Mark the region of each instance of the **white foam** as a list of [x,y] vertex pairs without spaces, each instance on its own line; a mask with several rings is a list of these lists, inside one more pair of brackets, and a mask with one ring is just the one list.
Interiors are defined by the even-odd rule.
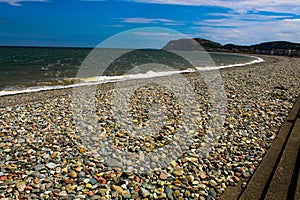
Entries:
[[4,90],[0,91],[0,96],[12,95],[16,94],[36,92],[43,91],[61,89],[72,88],[76,87],[96,85],[105,83],[114,82],[137,79],[142,79],[149,78],[166,76],[183,73],[188,73],[198,71],[205,71],[216,70],[224,68],[228,68],[233,67],[249,65],[257,63],[264,62],[265,61],[261,58],[253,56],[249,56],[257,59],[247,63],[234,64],[223,66],[200,67],[197,67],[197,69],[190,69],[174,71],[164,71],[160,72],[148,71],[147,73],[141,74],[143,73],[126,75],[114,76],[105,76],[93,77],[81,79],[78,79],[82,82],[78,83],[69,85],[43,86],[35,87],[29,87],[25,89],[17,90]]

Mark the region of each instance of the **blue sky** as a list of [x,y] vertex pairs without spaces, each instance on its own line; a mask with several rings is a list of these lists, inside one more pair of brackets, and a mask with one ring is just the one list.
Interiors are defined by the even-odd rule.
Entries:
[[192,37],[198,37],[208,39],[225,44],[229,43],[242,44],[253,44],[267,41],[282,40],[300,43],[300,0],[267,0],[263,1],[259,0],[190,0],[26,0],[0,0],[0,45],[43,46],[63,46],[94,47],[102,41],[123,31],[145,27],[156,27],[172,29]]

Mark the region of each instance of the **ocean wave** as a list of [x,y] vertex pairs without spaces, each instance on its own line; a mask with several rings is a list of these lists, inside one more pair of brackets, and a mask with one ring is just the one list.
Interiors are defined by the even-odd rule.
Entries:
[[10,90],[4,90],[0,91],[0,96],[13,95],[17,94],[37,92],[42,91],[62,89],[72,88],[76,87],[89,86],[101,84],[106,83],[123,81],[128,80],[141,79],[158,77],[174,75],[174,74],[189,73],[199,71],[203,71],[216,70],[224,68],[243,66],[249,65],[257,63],[264,62],[262,58],[254,56],[248,56],[256,59],[252,61],[245,63],[232,64],[223,66],[223,65],[219,66],[199,67],[195,69],[190,69],[171,71],[163,71],[159,72],[149,71],[146,73],[130,74],[114,76],[99,76],[84,78],[78,79],[80,78],[75,78],[62,80],[62,83],[73,82],[77,82],[73,84],[53,85],[49,86],[47,85],[43,86],[29,87],[24,89]]

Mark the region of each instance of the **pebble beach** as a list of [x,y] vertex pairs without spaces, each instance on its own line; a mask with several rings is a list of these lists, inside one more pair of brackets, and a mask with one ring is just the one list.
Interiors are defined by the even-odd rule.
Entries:
[[[209,122],[211,103],[204,83],[198,73],[187,73],[183,75],[194,89],[195,94],[200,106],[191,111],[188,120],[194,126],[185,128],[185,123],[181,123],[181,116],[185,113],[179,101],[173,98],[174,94],[163,87],[153,85],[137,91],[130,101],[129,110],[134,112],[131,123],[141,127],[147,127],[150,122],[146,111],[149,107],[148,102],[164,105],[163,117],[166,123],[161,130],[153,135],[137,135],[138,129],[135,133],[122,128],[123,121],[116,121],[111,110],[111,99],[116,83],[109,83],[98,85],[95,97],[96,127],[79,127],[74,110],[73,89],[45,91],[0,97],[0,199],[180,199],[184,200],[201,199],[218,199],[228,186],[234,186],[245,178],[251,177],[268,149],[300,93],[300,58],[261,56],[265,62],[239,67],[221,69],[220,73],[223,80],[226,99],[222,129],[213,130],[219,134],[213,141],[206,136],[212,133],[211,127],[207,126]],[[170,151],[150,158],[157,163],[163,157],[170,157],[170,162],[147,170],[114,167],[106,164],[105,156],[97,154],[104,137],[110,137],[115,149],[146,155],[159,149]],[[175,133],[181,128],[192,136],[188,146],[182,147],[184,151],[181,155],[172,157],[170,143],[175,143],[181,136]],[[200,152],[208,145],[209,149],[205,154]],[[118,152],[113,152],[110,156],[118,158]],[[134,162],[125,164],[135,166],[140,156]]]

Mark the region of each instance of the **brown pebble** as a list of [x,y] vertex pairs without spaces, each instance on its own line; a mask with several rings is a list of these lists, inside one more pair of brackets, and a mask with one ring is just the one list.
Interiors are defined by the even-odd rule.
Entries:
[[1,176],[0,179],[0,181],[4,181],[7,180],[7,176]]
[[161,172],[159,178],[162,180],[166,180],[169,176],[167,173],[163,172]]
[[173,173],[175,176],[179,176],[183,175],[183,171],[181,170],[174,170]]
[[135,181],[139,183],[141,179],[137,176],[135,177]]
[[206,179],[206,175],[203,173],[201,173],[200,176],[201,179]]
[[239,177],[243,174],[241,172],[235,172],[235,176]]
[[112,188],[116,191],[121,194],[123,193],[123,189],[119,186],[113,185]]
[[80,172],[82,169],[82,167],[77,167],[75,170],[78,172]]
[[75,171],[71,171],[69,174],[70,177],[75,178],[77,177],[77,173]]
[[53,155],[52,153],[50,157],[53,159],[56,158],[56,157],[58,153],[59,152],[54,152]]
[[241,179],[236,176],[233,176],[232,178],[235,182],[239,182],[240,180]]
[[35,178],[34,181],[35,184],[39,184],[40,183],[40,179],[39,178]]
[[83,154],[84,153],[86,152],[86,149],[84,148],[79,148],[79,152]]
[[89,196],[91,197],[95,195],[94,194],[93,192],[89,192],[88,195]]
[[34,189],[30,186],[25,186],[25,190],[31,190]]
[[173,193],[174,198],[175,197],[179,197],[180,195],[180,191],[179,190],[175,190]]
[[75,181],[71,179],[70,179],[66,179],[66,183],[69,184],[71,184]]

